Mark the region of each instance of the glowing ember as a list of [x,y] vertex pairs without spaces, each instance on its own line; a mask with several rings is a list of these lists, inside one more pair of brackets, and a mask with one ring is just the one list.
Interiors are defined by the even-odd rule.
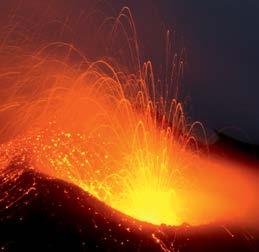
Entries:
[[[9,55],[6,64],[0,68],[1,83],[5,83],[1,94],[0,115],[5,124],[0,135],[2,142],[0,157],[1,171],[5,183],[16,178],[28,166],[49,176],[70,182],[89,192],[112,207],[134,218],[156,224],[164,223],[174,225],[186,222],[198,224],[231,216],[242,215],[250,206],[251,197],[247,197],[251,190],[238,173],[229,172],[228,176],[235,176],[236,180],[232,187],[228,186],[220,166],[215,165],[218,174],[204,175],[204,167],[212,166],[210,162],[196,153],[196,140],[192,133],[193,128],[200,123],[186,124],[182,106],[176,99],[164,100],[159,85],[155,80],[151,63],[147,62],[135,73],[127,73],[106,60],[101,60],[90,63],[83,58],[78,65],[72,64],[74,55],[78,56],[78,52],[70,45],[55,43],[41,48],[38,52],[16,51],[16,47],[9,47],[7,43],[1,46],[1,63]],[[5,174],[6,166],[18,158],[19,164],[11,173]],[[246,206],[241,207],[236,211],[240,197],[246,196]],[[181,73],[182,63],[180,59],[177,65],[173,67],[174,71]],[[219,193],[215,193],[223,184],[229,195]],[[235,189],[242,184],[243,192],[236,196]],[[54,51],[65,50],[65,55],[57,56]],[[226,202],[230,199],[234,202],[230,205]],[[21,190],[22,194],[30,189]],[[10,205],[18,199],[12,199]],[[220,178],[221,184],[217,183]]]
[[[74,109],[67,116],[65,111],[56,111],[55,122],[51,121],[41,129],[41,127],[30,130],[23,136],[2,146],[6,158],[3,162],[8,162],[18,156],[24,157],[24,162],[28,161],[40,171],[53,177],[60,178],[77,185],[113,207],[135,218],[157,224],[163,223],[178,224],[182,223],[176,212],[179,206],[177,199],[175,188],[179,187],[181,178],[180,170],[183,166],[185,151],[174,139],[171,128],[164,127],[160,129],[155,126],[155,120],[151,116],[151,110],[143,111],[135,111],[130,102],[122,103],[120,98],[107,112],[109,105],[105,106],[103,102],[98,105],[98,99],[90,99],[84,91],[83,96],[84,101],[80,101],[80,96],[74,97],[73,102]],[[101,107],[101,111],[92,114],[84,110],[85,115],[76,120],[69,121],[70,116],[78,111],[77,103],[81,106],[93,109],[96,104]],[[59,115],[67,117],[65,126],[61,126],[59,122]],[[71,97],[70,90],[67,95]],[[84,121],[83,128],[80,126]],[[62,108],[63,104],[57,107]],[[146,104],[141,104],[144,108]],[[89,122],[94,122],[92,126]],[[87,120],[83,121],[85,116]],[[178,155],[182,161],[180,162]]]

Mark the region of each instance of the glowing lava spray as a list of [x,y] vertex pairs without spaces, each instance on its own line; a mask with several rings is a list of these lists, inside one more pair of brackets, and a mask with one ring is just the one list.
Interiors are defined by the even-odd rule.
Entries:
[[[140,60],[136,31],[129,9],[125,7],[113,23],[111,37],[118,36],[119,29],[127,33],[126,40],[130,52],[127,56],[134,71],[110,58],[100,58],[96,60],[89,60],[70,43],[57,42],[41,44],[35,50],[21,45],[16,33],[9,32],[0,45],[0,81],[1,85],[0,104],[0,139],[2,143],[0,150],[1,179],[2,183],[17,179],[24,170],[33,169],[54,178],[58,178],[76,185],[93,195],[110,206],[134,218],[156,224],[166,223],[172,225],[176,225],[186,222],[197,225],[235,214],[239,198],[251,191],[249,185],[244,182],[240,174],[229,171],[228,177],[234,176],[236,185],[242,184],[243,192],[237,196],[231,186],[224,186],[229,195],[222,197],[222,192],[216,190],[227,184],[220,166],[214,165],[199,153],[198,143],[192,131],[198,127],[204,132],[203,127],[197,121],[191,124],[186,121],[182,105],[177,100],[177,92],[171,92],[173,85],[177,90],[183,67],[183,57],[172,57],[168,65],[168,71],[165,83],[156,78],[150,60],[142,64]],[[16,203],[36,185],[21,189],[21,197],[17,199],[8,199],[8,191],[2,196],[7,208]],[[248,204],[239,208],[238,214],[243,214],[249,208],[251,199],[246,196]],[[13,162],[17,163],[16,168],[11,171],[5,169]],[[203,171],[209,166],[213,166],[209,175]],[[234,201],[230,205],[226,203],[230,197]],[[128,29],[123,27],[126,19]],[[13,37],[16,38],[17,44],[13,44]],[[221,185],[214,182],[221,179]]]

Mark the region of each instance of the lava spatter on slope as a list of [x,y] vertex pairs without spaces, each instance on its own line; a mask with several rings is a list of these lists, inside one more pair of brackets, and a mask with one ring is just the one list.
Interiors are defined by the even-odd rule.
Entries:
[[130,10],[125,6],[116,18],[112,18],[112,36],[123,34],[128,50],[122,62],[106,55],[97,59],[87,59],[85,55],[71,43],[47,41],[34,45],[31,33],[24,34],[25,40],[17,39],[15,29],[3,35],[0,52],[0,79],[2,87],[0,95],[0,141],[0,173],[1,233],[5,233],[3,237],[3,248],[34,247],[34,240],[45,248],[66,248],[88,250],[142,250],[187,251],[191,247],[193,251],[200,247],[221,252],[226,248],[242,248],[248,239],[237,238],[229,228],[216,226],[208,240],[218,237],[223,240],[222,244],[204,242],[203,232],[199,239],[203,244],[196,244],[200,230],[210,230],[210,227],[191,227],[183,224],[199,225],[220,221],[246,220],[248,215],[254,217],[254,213],[257,208],[255,182],[248,173],[229,163],[212,159],[200,151],[197,135],[206,136],[204,128],[200,122],[190,123],[186,117],[182,103],[178,101],[178,92],[169,90],[174,86],[178,89],[184,63],[182,56],[167,55],[166,79],[156,77],[151,61],[141,62],[136,30]]

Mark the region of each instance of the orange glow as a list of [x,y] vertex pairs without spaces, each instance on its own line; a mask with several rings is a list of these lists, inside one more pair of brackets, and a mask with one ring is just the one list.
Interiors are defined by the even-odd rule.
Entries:
[[[2,173],[9,162],[19,156],[33,168],[51,177],[60,179],[75,184],[112,207],[134,218],[155,224],[179,225],[184,222],[192,224],[201,224],[225,219],[242,218],[254,207],[254,189],[246,174],[230,165],[210,159],[199,154],[198,148],[194,148],[196,141],[192,129],[202,126],[197,122],[190,124],[186,121],[182,106],[176,99],[166,100],[162,99],[153,72],[151,62],[147,62],[135,73],[127,73],[107,60],[89,62],[82,57],[78,65],[63,61],[64,55],[58,56],[50,52],[64,48],[66,58],[81,54],[70,45],[62,43],[54,43],[30,53],[3,45],[0,53],[2,62],[9,47],[10,64],[0,64],[0,83],[7,83],[1,94],[0,114],[1,120],[7,122],[1,127],[0,138],[3,143],[0,149],[0,161]],[[182,63],[178,62],[180,69]]]

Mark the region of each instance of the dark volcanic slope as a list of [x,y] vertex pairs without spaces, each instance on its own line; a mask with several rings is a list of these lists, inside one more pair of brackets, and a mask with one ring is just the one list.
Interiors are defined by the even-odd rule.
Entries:
[[217,141],[213,144],[209,146],[210,150],[210,153],[235,162],[238,162],[246,166],[254,169],[259,170],[259,145],[246,143],[238,140],[234,138],[223,133],[224,132],[215,131],[215,132],[217,136]]
[[[121,214],[107,206],[79,188],[59,180],[50,179],[33,171],[29,171],[20,175],[15,182],[4,183],[3,178],[0,184],[1,199],[0,204],[0,248],[4,251],[79,251],[160,251],[166,248],[170,251],[210,251],[259,251],[258,240],[243,233],[243,229],[231,229],[233,237],[221,226],[190,227],[187,225],[175,228],[163,225],[159,227],[136,221]],[[18,188],[24,188],[27,193],[21,193]],[[161,241],[156,243],[156,236]]]

